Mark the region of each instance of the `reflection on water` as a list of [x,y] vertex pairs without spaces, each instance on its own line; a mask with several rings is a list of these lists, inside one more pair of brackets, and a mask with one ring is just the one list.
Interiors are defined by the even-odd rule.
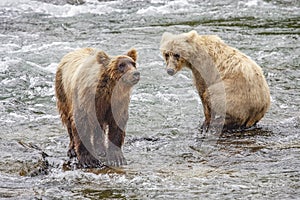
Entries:
[[[129,4],[124,1],[108,1],[88,0],[82,5],[67,4],[66,1],[26,0],[7,1],[0,1],[0,148],[1,152],[0,167],[0,198],[23,199],[43,198],[50,199],[92,199],[109,198],[132,199],[215,199],[219,198],[238,199],[295,199],[299,197],[300,145],[299,137],[300,117],[300,78],[299,65],[300,6],[298,1],[268,1],[258,0],[236,1],[167,1],[163,0],[133,1]],[[54,89],[54,74],[58,63],[63,55],[75,49],[86,46],[100,48],[112,55],[120,54],[134,46],[139,52],[138,67],[141,73],[141,81],[135,86],[130,107],[130,119],[128,123],[124,152],[129,164],[121,168],[100,170],[77,170],[67,158],[68,136],[59,119],[55,104]],[[167,76],[159,50],[160,37],[164,31],[176,33],[186,32],[194,29],[201,34],[217,34],[229,44],[239,49],[254,59],[263,69],[271,90],[272,102],[271,108],[255,130],[225,134],[212,140],[200,134],[198,128],[204,118],[200,100],[193,86],[190,71],[183,71],[174,77]]]

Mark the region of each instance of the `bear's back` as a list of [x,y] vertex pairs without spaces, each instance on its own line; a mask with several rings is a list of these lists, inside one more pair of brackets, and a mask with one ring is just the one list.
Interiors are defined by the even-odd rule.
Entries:
[[253,60],[248,56],[242,52],[235,48],[228,45],[224,42],[217,36],[213,35],[209,35],[205,36],[199,37],[200,44],[206,48],[207,53],[211,56],[214,61],[215,65],[223,78],[225,78],[224,76],[235,74],[243,74],[247,80],[253,79],[257,79],[256,74],[262,75],[263,72],[260,66]]

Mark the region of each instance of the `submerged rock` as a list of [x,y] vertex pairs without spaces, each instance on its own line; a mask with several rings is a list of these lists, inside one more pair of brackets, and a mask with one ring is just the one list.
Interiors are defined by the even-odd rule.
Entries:
[[85,1],[83,0],[67,0],[67,3],[73,5],[81,5],[85,3]]
[[35,163],[24,163],[24,164],[19,173],[20,176],[30,176],[32,177],[40,175],[47,175],[49,172],[49,165],[48,161],[44,159],[40,159]]

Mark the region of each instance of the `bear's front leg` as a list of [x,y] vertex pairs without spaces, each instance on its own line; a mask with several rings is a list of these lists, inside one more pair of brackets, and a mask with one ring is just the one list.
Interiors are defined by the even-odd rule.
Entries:
[[205,119],[201,127],[203,133],[206,133],[209,129],[211,121],[211,105],[209,97],[209,93],[208,90],[204,90],[206,91],[202,93],[198,93],[200,94],[200,97],[202,102],[204,113]]
[[97,126],[93,133],[93,149],[96,156],[97,154],[97,158],[101,160],[105,160],[106,154],[105,140],[106,136],[106,127],[105,125],[101,127],[101,128]]
[[209,106],[206,104],[204,104],[203,107],[204,107],[204,111],[205,119],[201,127],[202,133],[206,133],[209,130],[211,121],[211,114]]
[[119,127],[115,126],[110,126],[109,130],[108,139],[108,146],[106,156],[106,164],[110,166],[115,166],[126,165],[127,163],[127,162],[122,152],[122,145],[124,142],[125,132],[120,129]]
[[[75,153],[76,153],[79,164],[80,167],[87,168],[101,168],[104,166],[102,162],[94,156],[93,157],[93,152],[88,151],[91,150],[92,150],[91,145],[88,141],[87,143],[88,140],[85,140],[85,143],[83,143],[79,136],[76,128],[74,127],[76,126],[72,126],[72,130],[73,136],[74,145]],[[84,145],[89,145],[89,148],[85,148],[87,147]]]
[[201,126],[201,131],[202,133],[206,133],[207,132],[209,128],[210,122],[206,120],[205,119]]
[[117,167],[122,165],[126,165],[128,163],[123,155],[121,147],[118,147],[113,144],[110,143],[109,146],[111,146],[107,149],[106,164],[109,166],[115,166]]
[[104,164],[98,159],[93,156],[86,148],[83,143],[80,143],[79,146],[75,146],[77,147],[76,150],[77,156],[79,163],[80,167],[87,168],[100,168],[104,167]]

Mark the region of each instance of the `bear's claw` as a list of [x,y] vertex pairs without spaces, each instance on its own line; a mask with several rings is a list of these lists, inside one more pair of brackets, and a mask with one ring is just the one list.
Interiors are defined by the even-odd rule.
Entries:
[[77,155],[75,149],[72,148],[68,150],[67,154],[69,158],[73,158],[78,156]]
[[107,153],[107,155],[105,164],[109,166],[113,166],[117,167],[122,165],[126,165],[127,163],[127,162],[121,150],[114,150],[116,151],[111,151]]
[[87,155],[80,155],[79,160],[78,158],[79,162],[79,165],[83,168],[100,168],[104,167],[104,164],[99,160],[94,157],[90,154],[85,154]]
[[200,129],[201,131],[201,133],[206,133],[208,131],[210,123],[209,125],[209,122],[204,121]]

